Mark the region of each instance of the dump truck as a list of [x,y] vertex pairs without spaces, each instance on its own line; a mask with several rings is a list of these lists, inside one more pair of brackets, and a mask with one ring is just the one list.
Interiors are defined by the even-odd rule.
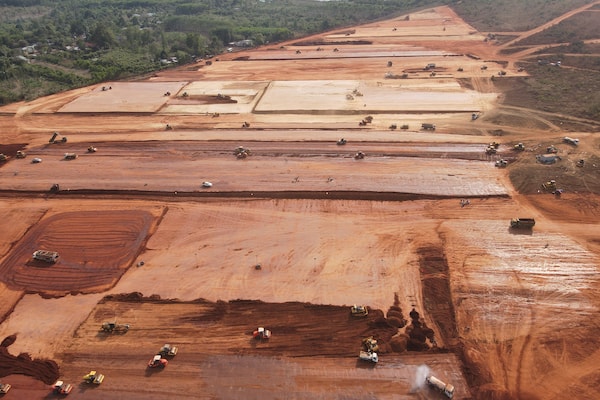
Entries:
[[165,368],[168,364],[168,360],[164,358],[159,354],[156,354],[148,363],[148,368]]
[[361,151],[359,151],[355,154],[354,158],[357,159],[364,159],[365,157],[365,153]]
[[65,153],[64,155],[64,159],[67,160],[73,160],[79,157],[77,155],[76,153]]
[[6,155],[2,153],[0,153],[0,162],[8,161],[9,157]]
[[507,166],[508,164],[507,160],[502,159],[495,161],[495,166],[501,168],[503,168]]
[[10,384],[4,383],[0,383],[0,394],[5,394],[10,390],[11,386]]
[[525,147],[523,143],[518,143],[514,145],[513,148],[516,151],[524,151],[525,149]]
[[555,180],[551,180],[542,184],[542,188],[545,190],[550,191],[555,191],[557,186],[556,187],[556,182]]
[[444,383],[444,382],[434,376],[426,376],[426,383],[431,387],[439,391],[452,400],[454,393],[455,389],[453,385]]
[[56,394],[63,395],[67,395],[72,391],[73,387],[71,384],[68,384],[61,380],[57,380],[54,384],[52,388],[53,393]]
[[567,137],[564,137],[563,140],[564,143],[570,144],[576,146],[579,144],[579,139]]
[[108,333],[125,333],[129,330],[130,326],[129,324],[118,324],[114,322],[104,322],[101,327],[101,330]]
[[347,142],[348,141],[344,138],[342,138],[338,140],[337,143],[339,145],[345,145]]
[[89,383],[93,383],[98,385],[102,383],[105,377],[103,374],[101,374],[94,370],[93,370],[88,373],[88,374],[84,375],[83,380],[84,382]]
[[55,263],[57,262],[59,258],[59,254],[58,252],[43,250],[36,250],[33,254],[33,259],[49,263]]
[[532,229],[535,224],[535,219],[531,218],[512,218],[510,222],[510,227],[516,229]]
[[97,152],[97,148],[93,146],[89,146],[87,149],[88,154],[89,153],[93,153]]
[[16,157],[17,159],[21,159],[26,158],[26,153],[23,151],[20,150],[16,152]]
[[378,361],[378,355],[376,352],[362,351],[362,349],[359,353],[359,359],[363,361],[369,361],[367,362],[377,363]]
[[253,333],[253,337],[258,340],[268,340],[271,336],[271,331],[262,327],[258,327]]
[[367,306],[361,305],[353,305],[350,309],[351,315],[357,317],[363,317],[368,315],[368,310]]
[[178,351],[178,347],[177,346],[173,346],[169,344],[165,344],[165,345],[161,347],[161,348],[157,354],[161,355],[161,356],[165,357],[169,356],[172,357],[176,355]]

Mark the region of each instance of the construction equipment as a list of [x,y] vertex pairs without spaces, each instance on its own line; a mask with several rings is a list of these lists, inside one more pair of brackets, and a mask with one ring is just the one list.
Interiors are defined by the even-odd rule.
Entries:
[[161,355],[161,356],[165,357],[169,356],[172,357],[176,355],[178,351],[178,347],[177,346],[173,346],[169,344],[164,344],[161,348],[157,354]]
[[348,141],[344,138],[342,138],[337,141],[337,145],[345,145],[347,142]]
[[5,394],[10,390],[11,386],[10,384],[4,383],[0,383],[0,394]]
[[479,114],[475,113],[472,113],[471,118],[472,121],[477,120],[479,118]]
[[350,309],[351,315],[357,317],[363,317],[368,315],[368,310],[367,306],[359,305],[353,305]]
[[92,146],[90,146],[87,148],[87,152],[89,153],[93,153],[97,152],[97,148]]
[[516,229],[532,229],[535,224],[535,219],[531,218],[512,218],[510,222],[510,227]]
[[53,144],[54,143],[66,143],[67,141],[67,137],[63,136],[59,141],[57,138],[59,135],[59,133],[55,131],[49,141],[49,143]]
[[421,128],[424,130],[435,130],[436,128],[435,124],[429,123],[422,123]]
[[490,145],[486,148],[485,152],[487,155],[496,154],[498,149]]
[[59,184],[56,183],[51,186],[50,191],[52,193],[58,193],[60,191],[60,187]]
[[22,159],[26,157],[26,153],[23,151],[20,150],[16,152],[16,158],[18,159]]
[[253,333],[253,337],[258,340],[268,340],[271,336],[271,331],[262,327],[258,327]]
[[362,347],[363,351],[365,351],[375,353],[379,350],[377,340],[374,339],[373,336],[369,336],[371,337],[365,338],[362,341]]
[[159,354],[156,354],[148,363],[148,368],[165,368],[168,364],[168,360],[164,358]]
[[251,155],[251,151],[249,149],[242,147],[244,146],[238,146],[234,151],[234,155],[239,159],[243,159]]
[[354,157],[356,159],[364,159],[365,155],[365,153],[361,151],[360,151],[356,153]]
[[426,383],[431,387],[439,391],[452,400],[454,393],[455,389],[453,385],[445,383],[439,379],[431,375],[426,377]]
[[73,160],[78,158],[77,154],[75,153],[65,153],[64,156],[64,160]]
[[367,362],[377,363],[378,361],[378,354],[374,352],[362,351],[362,349],[359,353],[359,359],[363,361],[369,361]]
[[555,180],[551,180],[542,184],[542,188],[546,190],[547,191],[555,191],[557,186],[556,187],[556,182]]
[[101,327],[101,330],[107,333],[125,333],[129,330],[130,326],[129,324],[118,324],[114,322],[104,322]]
[[579,139],[567,137],[564,137],[563,140],[564,143],[570,144],[576,146],[579,144]]
[[94,370],[92,370],[87,374],[83,376],[83,380],[87,383],[93,383],[97,385],[101,384],[103,381],[105,377],[103,374],[101,374]]
[[489,143],[488,147],[492,147],[496,149],[498,149],[500,145],[500,144],[501,143],[497,142],[494,141]]
[[59,380],[54,383],[54,384],[52,388],[53,393],[56,394],[63,395],[67,395],[72,391],[73,387],[71,384],[68,384],[62,381],[63,380]]
[[37,158],[33,158],[31,162],[34,164],[41,163],[42,161],[42,159],[40,158],[35,157]]
[[36,250],[33,254],[33,259],[49,263],[55,263],[57,262],[59,258],[59,254],[58,252],[43,250]]
[[0,153],[0,162],[8,161],[9,157],[6,155],[2,153]]
[[579,167],[583,167],[585,162],[585,160],[583,159],[581,159],[577,161],[576,166]]
[[547,147],[546,152],[548,154],[554,154],[558,153],[558,149],[553,145],[551,145]]
[[502,159],[495,161],[495,166],[501,168],[507,167],[508,163],[506,160]]
[[516,151],[524,151],[525,149],[525,147],[523,143],[518,143],[514,145],[513,148]]

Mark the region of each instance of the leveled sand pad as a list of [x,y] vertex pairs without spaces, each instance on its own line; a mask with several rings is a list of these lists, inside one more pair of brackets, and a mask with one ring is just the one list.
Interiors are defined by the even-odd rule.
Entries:
[[282,81],[272,82],[255,109],[256,113],[281,112],[291,113],[340,112],[424,112],[466,112],[482,110],[482,103],[488,103],[496,99],[496,94],[486,94],[465,90],[455,81],[443,82],[441,91],[439,80],[434,90],[426,80],[416,83],[412,82],[408,88],[401,85],[408,80],[390,80],[374,82],[366,82],[347,80],[341,81]]
[[167,94],[176,95],[188,82],[113,82],[97,87],[87,94],[78,97],[61,108],[58,112],[77,113],[81,112],[88,113],[92,112],[97,113],[108,112],[112,113],[119,112],[125,112],[146,113],[157,112],[170,98]]

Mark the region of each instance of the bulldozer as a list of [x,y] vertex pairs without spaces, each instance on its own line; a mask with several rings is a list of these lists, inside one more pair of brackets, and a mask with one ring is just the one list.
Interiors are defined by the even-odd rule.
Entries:
[[524,151],[525,149],[525,147],[523,143],[518,143],[514,145],[513,148],[516,151]]
[[551,180],[542,184],[542,188],[547,191],[551,191],[552,192],[556,191],[557,185],[556,187],[556,182],[555,180]]
[[157,354],[161,355],[161,356],[165,357],[169,356],[172,357],[176,355],[178,351],[178,347],[177,346],[173,346],[169,344],[165,344],[165,345],[161,347],[161,348]]
[[87,374],[83,377],[83,381],[87,383],[93,383],[98,385],[102,383],[105,377],[103,374],[101,374],[94,370],[92,370]]
[[251,153],[250,149],[245,148],[242,146],[238,146],[234,151],[234,155],[239,159],[244,159],[251,155]]
[[168,364],[168,360],[164,358],[159,354],[156,354],[148,363],[148,368],[165,368]]
[[129,324],[118,324],[114,322],[104,322],[101,327],[101,330],[107,333],[125,333],[129,330],[130,326]]
[[253,333],[253,337],[258,340],[268,340],[271,336],[271,331],[262,327],[258,327]]
[[350,309],[351,315],[355,317],[364,317],[368,315],[368,310],[367,306],[361,305],[353,305]]

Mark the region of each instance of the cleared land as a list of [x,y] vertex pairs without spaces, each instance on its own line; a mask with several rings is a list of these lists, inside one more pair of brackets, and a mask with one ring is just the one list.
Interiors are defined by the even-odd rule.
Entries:
[[[0,317],[0,379],[14,386],[6,397],[47,399],[50,384],[59,377],[76,385],[70,397],[147,399],[330,398],[437,399],[442,395],[423,386],[427,372],[455,385],[457,399],[522,399],[597,398],[598,344],[600,206],[597,163],[598,141],[591,133],[562,131],[563,124],[597,128],[596,122],[503,105],[504,96],[494,81],[528,76],[516,67],[519,55],[498,55],[500,49],[446,8],[435,8],[399,18],[254,50],[230,52],[212,60],[160,73],[142,82],[113,82],[2,108],[1,151],[11,157],[0,165],[2,232],[0,236]],[[180,348],[164,370],[147,369],[146,364],[165,342]],[[375,365],[357,361],[362,339],[370,335],[378,340],[380,361]],[[61,253],[56,265],[32,264],[31,253],[41,247]],[[515,217],[536,218],[534,231],[510,230],[508,221]],[[551,166],[535,162],[551,143],[557,146],[560,159]],[[104,321],[131,324],[127,333],[110,335],[99,330]],[[100,387],[80,382],[90,369],[107,375]],[[258,325],[271,329],[274,335],[264,343],[251,337]],[[370,311],[366,318],[350,317],[350,305],[366,304]],[[541,183],[555,179],[562,196],[542,190]],[[48,143],[53,131],[69,138],[66,142]],[[578,147],[561,142],[565,135],[581,139]],[[245,159],[233,155],[239,145],[251,151]],[[495,153],[484,152],[491,141],[502,142]],[[508,161],[507,168],[494,167],[500,158]],[[422,123],[436,124],[435,130],[422,130]],[[525,152],[513,150],[517,142],[524,142]],[[27,158],[16,159],[17,150],[27,151]],[[77,159],[65,160],[64,153],[77,153]]]

